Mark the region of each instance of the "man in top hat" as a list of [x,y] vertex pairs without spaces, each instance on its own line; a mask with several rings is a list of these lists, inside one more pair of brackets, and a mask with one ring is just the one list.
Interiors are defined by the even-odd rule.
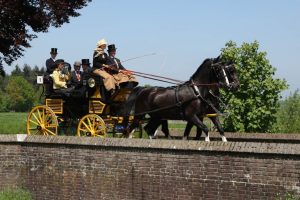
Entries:
[[110,92],[110,94],[113,94],[115,92],[116,86],[116,82],[113,76],[106,71],[109,67],[107,64],[108,55],[105,52],[106,47],[107,43],[105,40],[106,39],[102,39],[97,42],[97,47],[94,52],[93,57],[93,64],[92,73],[102,77],[103,79],[104,85],[106,90]]
[[81,66],[81,62],[79,61],[75,61],[73,67],[74,65],[74,69],[71,73],[71,85],[77,86],[79,84],[81,80],[82,72],[80,70]]
[[83,59],[81,60],[83,72],[88,73],[92,72],[91,71],[91,69],[89,59]]
[[57,48],[51,48],[50,54],[51,56],[50,58],[46,60],[46,69],[47,67],[46,72],[49,74],[51,74],[53,71],[55,67],[55,59],[58,53],[57,52]]
[[119,59],[115,57],[116,53],[116,48],[114,44],[110,44],[112,45],[108,45],[108,50],[107,50],[109,55],[107,60],[107,64],[111,67],[112,70],[110,72],[113,76],[115,79],[117,83],[121,88],[125,87],[128,88],[132,88],[138,85],[138,82],[134,76],[128,71],[124,68]]

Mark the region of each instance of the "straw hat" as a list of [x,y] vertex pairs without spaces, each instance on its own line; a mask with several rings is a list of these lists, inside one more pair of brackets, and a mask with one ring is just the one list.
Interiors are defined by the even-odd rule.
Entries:
[[107,45],[107,41],[106,43],[105,39],[102,39],[97,42],[97,46],[106,45]]

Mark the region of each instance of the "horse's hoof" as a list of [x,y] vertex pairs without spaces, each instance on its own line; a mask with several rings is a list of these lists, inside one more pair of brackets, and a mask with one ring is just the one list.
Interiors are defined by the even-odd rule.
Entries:
[[182,139],[183,140],[187,140],[187,137],[184,136]]
[[208,142],[210,142],[210,138],[209,137],[205,137],[205,141]]
[[149,139],[152,140],[153,139],[157,139],[156,136],[150,136],[149,134]]
[[225,136],[222,136],[222,140],[223,142],[227,142],[227,140]]

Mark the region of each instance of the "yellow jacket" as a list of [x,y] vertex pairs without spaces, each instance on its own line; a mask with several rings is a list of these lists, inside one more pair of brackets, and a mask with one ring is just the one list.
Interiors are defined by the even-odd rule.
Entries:
[[59,69],[55,69],[51,75],[51,76],[53,80],[53,89],[56,89],[67,88],[67,81],[69,80],[69,76],[65,74],[64,73],[63,75]]

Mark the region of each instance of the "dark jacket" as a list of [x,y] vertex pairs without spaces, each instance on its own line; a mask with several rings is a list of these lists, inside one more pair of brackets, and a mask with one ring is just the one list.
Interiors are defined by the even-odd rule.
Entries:
[[104,52],[101,54],[97,55],[97,57],[94,56],[98,53],[95,51],[93,55],[93,64],[92,71],[94,71],[96,69],[102,69],[104,64],[107,64],[108,55]]
[[79,84],[82,78],[82,73],[83,72],[79,71],[80,76],[80,80],[78,80],[77,76],[75,71],[72,71],[71,74],[71,80],[70,81],[71,85],[74,85],[75,86]]
[[51,58],[50,58],[46,60],[46,68],[47,68],[46,72],[49,74],[53,73],[53,72],[55,68],[55,61]]
[[117,74],[117,70],[125,70],[125,69],[121,63],[121,61],[117,58],[109,56],[108,55],[107,64],[108,65],[109,65],[114,69],[116,69],[115,73],[116,72]]

